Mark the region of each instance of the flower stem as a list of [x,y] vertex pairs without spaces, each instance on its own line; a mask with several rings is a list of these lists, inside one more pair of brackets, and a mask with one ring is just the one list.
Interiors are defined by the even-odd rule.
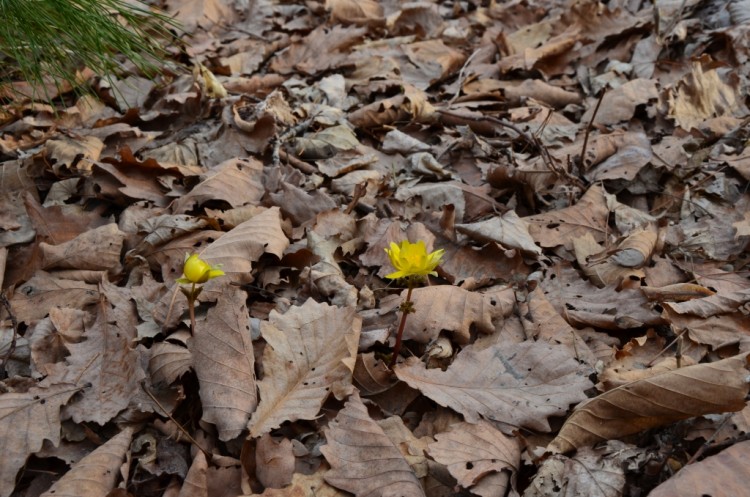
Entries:
[[192,283],[192,287],[190,295],[188,299],[189,313],[191,324],[191,335],[195,335],[196,324],[195,313],[195,295],[196,287],[195,283]]
[[392,354],[392,358],[389,364],[388,368],[393,369],[399,355],[402,344],[402,337],[405,326],[406,319],[409,313],[414,312],[407,303],[411,303],[411,298],[413,287],[413,283],[410,277],[406,299],[402,305],[402,315],[396,337],[396,341],[393,348]]

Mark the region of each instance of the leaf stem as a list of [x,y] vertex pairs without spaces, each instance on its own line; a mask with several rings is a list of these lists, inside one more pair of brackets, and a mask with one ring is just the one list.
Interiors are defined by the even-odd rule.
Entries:
[[190,294],[188,298],[189,313],[191,324],[191,335],[195,335],[196,324],[195,313],[196,286],[196,284],[192,282],[192,286]]

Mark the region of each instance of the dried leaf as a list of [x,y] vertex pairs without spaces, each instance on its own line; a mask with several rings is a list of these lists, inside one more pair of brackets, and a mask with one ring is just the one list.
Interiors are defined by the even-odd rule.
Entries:
[[281,488],[285,487],[291,483],[294,472],[295,464],[295,459],[291,441],[285,438],[275,439],[268,434],[265,434],[258,439],[255,453],[256,461],[256,475],[264,487],[277,488]]
[[701,364],[678,369],[627,384],[606,392],[578,406],[567,420],[557,436],[547,447],[548,451],[563,453],[604,440],[617,438],[699,415],[741,410],[745,405],[745,398],[750,388],[747,382],[746,353],[713,363]]
[[27,456],[40,450],[45,439],[57,446],[60,442],[61,423],[59,411],[80,388],[67,384],[60,383],[51,386],[34,387],[23,393],[3,393],[0,397],[0,438],[5,452],[3,463],[0,467],[0,497],[9,497],[15,488],[16,473],[24,466]]
[[311,299],[299,307],[292,307],[284,315],[272,310],[268,320],[261,323],[261,332],[267,343],[263,359],[263,365],[266,375],[258,384],[261,400],[248,425],[252,437],[262,436],[285,421],[301,419],[315,419],[323,403],[331,392],[339,399],[351,390],[351,375],[354,367],[361,326],[361,321],[353,308],[338,308],[316,303]]
[[205,456],[203,452],[198,450],[182,485],[178,497],[208,497],[209,495],[207,484],[207,478],[208,464]]
[[42,497],[75,497],[101,495],[106,495],[114,489],[119,470],[129,450],[133,432],[133,428],[125,428],[124,430],[75,464],[61,479],[54,483],[48,491],[42,494]]
[[216,425],[219,432],[219,438],[224,441],[233,439],[241,434],[257,405],[254,365],[254,357],[245,292],[230,284],[225,284],[221,290],[221,297],[218,301],[217,306],[209,310],[206,319],[197,322],[194,337],[188,341],[188,347],[193,357],[193,364],[200,386],[200,393],[203,409],[203,420]]
[[473,487],[489,475],[504,473],[505,484],[494,486],[491,492],[478,494],[487,497],[494,495],[506,495],[511,483],[515,488],[515,480],[520,464],[520,448],[517,440],[507,436],[485,421],[481,421],[477,424],[463,423],[452,425],[449,432],[435,435],[436,442],[429,445],[429,455],[438,462],[445,465],[461,486],[468,489]]
[[354,394],[325,430],[327,444],[320,449],[331,467],[330,471],[326,473],[325,480],[331,485],[361,497],[367,496],[384,497],[398,495],[403,497],[424,496],[424,491],[419,481],[400,451],[391,441],[379,426],[369,416],[358,395]]
[[107,270],[114,273],[119,269],[121,252],[126,234],[118,229],[116,224],[112,223],[85,232],[74,239],[59,245],[49,245],[45,243],[40,244],[43,260],[43,268],[48,270],[54,268],[96,270]]
[[509,211],[501,217],[494,217],[488,220],[476,223],[468,224],[460,224],[456,225],[457,231],[465,234],[478,241],[485,242],[493,241],[498,243],[507,248],[515,248],[536,255],[541,255],[542,251],[534,242],[529,233],[529,229],[527,223],[523,219],[519,218],[515,211]]
[[551,431],[546,417],[565,414],[569,405],[586,399],[584,391],[592,386],[581,367],[563,350],[543,342],[525,342],[517,344],[495,344],[482,350],[477,350],[472,346],[464,347],[446,372],[435,369],[427,369],[417,360],[411,359],[404,365],[397,365],[395,369],[397,377],[441,405],[446,406],[462,414],[468,422],[476,423],[482,417],[516,426],[523,426],[542,431]]

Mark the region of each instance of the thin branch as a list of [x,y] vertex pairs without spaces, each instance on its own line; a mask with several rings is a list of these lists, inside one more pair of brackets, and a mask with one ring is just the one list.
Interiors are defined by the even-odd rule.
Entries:
[[584,160],[588,142],[590,132],[593,126],[594,120],[598,112],[603,99],[606,92],[606,86],[602,91],[600,95],[590,120],[585,131],[585,135],[580,157],[580,165],[583,169],[584,165]]

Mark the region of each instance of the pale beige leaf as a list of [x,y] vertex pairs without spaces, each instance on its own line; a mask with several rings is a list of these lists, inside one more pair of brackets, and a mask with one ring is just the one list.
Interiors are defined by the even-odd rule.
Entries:
[[184,482],[177,497],[209,497],[207,482],[207,478],[208,464],[204,453],[200,450],[198,450],[187,474]]
[[283,438],[275,439],[269,434],[265,434],[258,439],[255,453],[256,463],[256,475],[263,486],[269,488],[281,488],[285,487],[291,483],[295,467],[295,458],[292,443],[289,439]]
[[69,269],[107,270],[113,271],[120,267],[120,256],[126,234],[119,230],[116,224],[112,223],[85,232],[74,239],[58,245],[40,244],[43,258],[43,268],[48,269],[56,268]]
[[133,432],[133,428],[125,428],[124,430],[75,464],[61,479],[54,483],[48,491],[42,494],[42,497],[93,497],[106,495],[114,489],[119,470],[129,450]]
[[16,474],[23,465],[29,455],[40,450],[45,439],[50,441],[55,447],[60,441],[60,409],[80,389],[70,384],[57,384],[47,387],[34,387],[23,393],[4,393],[0,395],[0,444],[4,449],[3,462],[0,466],[0,497],[9,497],[15,486]]
[[648,496],[655,497],[666,497],[696,495],[718,497],[734,497],[747,494],[747,483],[750,476],[750,470],[747,461],[750,456],[750,441],[744,441],[735,444],[716,455],[712,456],[683,468],[674,476],[654,489]]
[[583,236],[573,239],[573,248],[579,265],[590,281],[598,286],[603,287],[609,285],[614,285],[619,288],[624,283],[630,283],[630,281],[639,282],[645,275],[644,271],[628,267],[624,267],[613,261],[614,257],[609,258],[600,245],[596,242],[591,234],[587,232]]
[[747,381],[747,353],[712,363],[700,364],[669,371],[610,390],[578,406],[567,420],[557,436],[547,447],[548,451],[565,453],[577,448],[594,444],[600,441],[618,438],[647,429],[670,424],[676,421],[705,414],[742,410],[749,387]]
[[172,212],[176,214],[185,213],[208,201],[221,200],[227,202],[232,208],[247,204],[256,204],[266,191],[262,183],[263,169],[263,164],[254,158],[232,158],[214,167],[201,177],[201,181],[188,193],[178,198],[172,206]]
[[369,415],[356,392],[325,430],[327,444],[320,449],[331,467],[330,471],[326,473],[325,479],[329,484],[353,494],[358,497],[424,496],[424,491],[419,481],[401,452]]
[[326,0],[325,5],[326,9],[331,10],[331,20],[345,23],[364,24],[368,22],[381,21],[383,17],[383,6],[378,2],[374,0]]
[[292,480],[291,485],[281,489],[268,488],[261,494],[252,494],[267,497],[346,497],[351,494],[339,490],[329,485],[324,479],[324,472],[322,468],[310,475],[306,475],[299,473],[295,473]]
[[135,338],[137,319],[134,304],[123,295],[126,291],[105,282],[101,287],[103,298],[98,306],[96,319],[91,328],[87,328],[83,341],[67,345],[71,354],[64,363],[59,363],[49,366],[50,374],[49,378],[57,382],[66,382],[87,385],[75,402],[66,407],[66,413],[71,416],[75,422],[92,421],[103,425],[128,406],[129,401],[140,388],[136,380],[137,355],[130,342]]
[[450,408],[462,414],[468,422],[477,423],[482,417],[516,426],[523,426],[542,431],[550,431],[547,416],[566,414],[569,405],[586,399],[584,391],[592,386],[586,375],[587,368],[581,366],[564,350],[546,343],[529,341],[521,343],[495,344],[482,350],[477,350],[472,346],[465,347],[446,371],[425,368],[421,362],[413,358],[405,364],[394,367],[397,377],[439,404]]
[[238,279],[245,279],[252,268],[252,263],[258,260],[263,253],[271,253],[281,258],[289,242],[281,227],[281,214],[278,207],[272,207],[242,223],[212,243],[199,255],[212,264],[222,264],[222,270],[229,274],[235,274]]
[[[511,287],[501,287],[482,294],[447,285],[420,287],[413,290],[412,297],[415,312],[408,317],[403,338],[421,343],[427,343],[435,339],[444,330],[450,331],[458,342],[464,344],[469,342],[471,330],[473,326],[482,333],[492,334],[497,327],[501,326],[504,319],[512,313],[515,303],[515,294]],[[405,298],[406,290],[401,295]]]
[[257,397],[255,380],[253,347],[249,325],[249,315],[246,303],[246,293],[238,287],[225,282],[216,306],[208,311],[206,319],[197,322],[194,337],[188,341],[188,348],[193,356],[193,366],[199,381],[203,415],[202,419],[217,426],[220,440],[229,440],[238,437],[246,426],[251,414],[257,406]]
[[144,235],[142,240],[135,248],[135,253],[142,253],[169,242],[174,239],[207,226],[208,222],[204,219],[182,214],[174,215],[166,214],[154,217],[150,217],[138,223],[138,233]]
[[269,320],[261,323],[261,332],[267,343],[263,356],[264,378],[259,382],[260,402],[248,425],[252,437],[257,437],[277,427],[285,421],[315,418],[325,400],[331,392],[338,398],[342,398],[352,389],[351,377],[355,362],[361,326],[361,321],[353,307],[340,308],[318,303],[310,299],[299,307],[292,307],[283,315],[275,311],[270,312]]
[[[463,423],[452,425],[449,432],[435,435],[436,442],[429,445],[429,454],[436,461],[447,466],[449,471],[462,487],[469,489],[491,474],[504,474],[504,485],[494,486],[490,495],[505,495],[512,481],[515,487],[516,474],[520,465],[520,447],[517,439],[505,435],[485,420],[477,424]],[[476,489],[471,490],[476,493]]]
[[468,224],[460,224],[456,225],[457,231],[465,234],[475,240],[482,242],[496,242],[507,248],[513,248],[537,255],[541,255],[542,251],[540,247],[535,244],[533,239],[529,234],[529,228],[527,222],[519,217],[514,211],[510,210],[500,217],[497,216],[484,221]]
[[608,229],[607,224],[608,210],[604,196],[604,190],[599,186],[592,186],[579,200],[576,204],[566,208],[523,218],[529,225],[529,232],[536,242],[545,248],[563,245],[569,250],[572,246],[572,240],[587,233],[591,233],[598,242],[603,242]]

